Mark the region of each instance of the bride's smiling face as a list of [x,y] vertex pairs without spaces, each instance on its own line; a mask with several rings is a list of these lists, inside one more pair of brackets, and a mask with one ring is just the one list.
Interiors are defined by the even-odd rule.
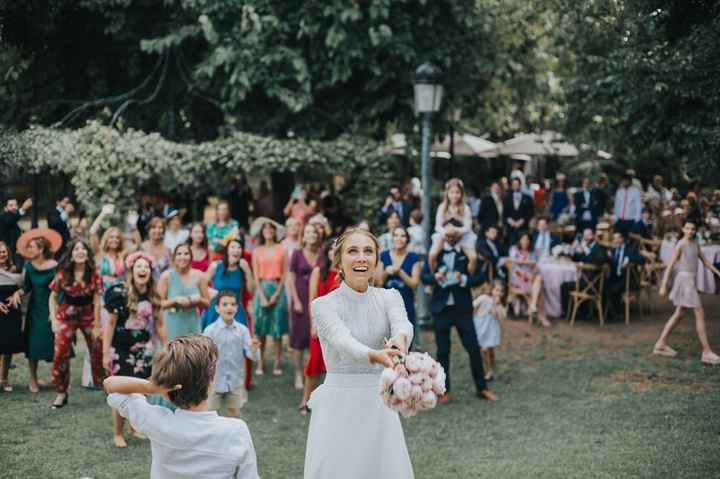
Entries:
[[363,234],[355,233],[347,237],[344,242],[341,254],[341,268],[347,285],[356,289],[364,290],[369,284],[370,280],[374,273],[377,262],[377,247],[371,238]]

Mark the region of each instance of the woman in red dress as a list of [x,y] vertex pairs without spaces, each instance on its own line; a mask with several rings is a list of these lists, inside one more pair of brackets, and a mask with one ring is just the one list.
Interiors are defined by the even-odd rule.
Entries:
[[77,239],[70,242],[61,261],[54,279],[49,287],[52,292],[49,299],[51,328],[55,334],[52,373],[53,382],[56,386],[57,397],[52,404],[52,409],[59,409],[68,403],[67,391],[70,378],[70,353],[72,341],[78,328],[84,336],[90,354],[93,384],[102,384],[104,377],[101,355],[96,354],[95,349],[98,345],[102,330],[100,319],[100,297],[102,290],[102,281],[96,270],[90,246],[84,241]]
[[[305,379],[303,397],[299,410],[301,415],[306,415],[309,410],[307,403],[311,394],[318,384],[318,377],[326,373],[320,342],[317,335],[317,331],[315,326],[310,318],[311,323],[310,328],[310,334],[309,355],[304,371]],[[314,299],[325,295],[337,288],[339,285],[336,269],[331,268],[332,262],[334,240],[330,240],[327,244],[326,260],[320,261],[318,266],[314,267],[310,277],[309,288],[309,301],[311,304]]]

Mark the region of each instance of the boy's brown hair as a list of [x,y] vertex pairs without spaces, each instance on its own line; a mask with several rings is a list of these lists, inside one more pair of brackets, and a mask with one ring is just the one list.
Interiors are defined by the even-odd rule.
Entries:
[[208,397],[208,389],[214,378],[218,355],[217,347],[210,338],[198,335],[177,337],[169,343],[167,349],[156,356],[153,362],[151,381],[168,389],[178,384],[182,385],[182,389],[169,392],[168,397],[174,405],[182,409],[186,409],[204,402]]

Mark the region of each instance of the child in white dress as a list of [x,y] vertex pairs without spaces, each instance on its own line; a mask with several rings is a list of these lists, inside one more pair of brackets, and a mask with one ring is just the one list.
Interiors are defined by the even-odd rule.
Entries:
[[473,304],[474,309],[473,320],[476,332],[478,343],[481,349],[484,370],[486,371],[485,379],[490,380],[494,379],[495,350],[500,344],[501,340],[501,327],[500,323],[506,318],[507,312],[507,307],[504,303],[505,287],[503,282],[496,279],[493,283],[493,287],[490,295],[483,294],[474,299]]
[[472,229],[472,217],[470,209],[466,202],[464,185],[461,179],[453,178],[446,182],[443,202],[438,206],[435,224],[435,232],[432,236],[432,244],[429,256],[429,264],[431,272],[436,269],[438,257],[443,248],[446,236],[455,236],[460,238],[457,244],[462,250],[468,259],[468,273],[474,274],[477,263],[477,254],[475,248],[477,236]]

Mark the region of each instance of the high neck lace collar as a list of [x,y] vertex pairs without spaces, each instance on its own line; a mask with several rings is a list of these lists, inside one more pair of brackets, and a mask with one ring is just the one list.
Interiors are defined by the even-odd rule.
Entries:
[[367,298],[370,290],[370,286],[365,292],[359,292],[350,287],[343,281],[340,285],[339,288],[344,297],[351,301],[358,303],[364,302]]

